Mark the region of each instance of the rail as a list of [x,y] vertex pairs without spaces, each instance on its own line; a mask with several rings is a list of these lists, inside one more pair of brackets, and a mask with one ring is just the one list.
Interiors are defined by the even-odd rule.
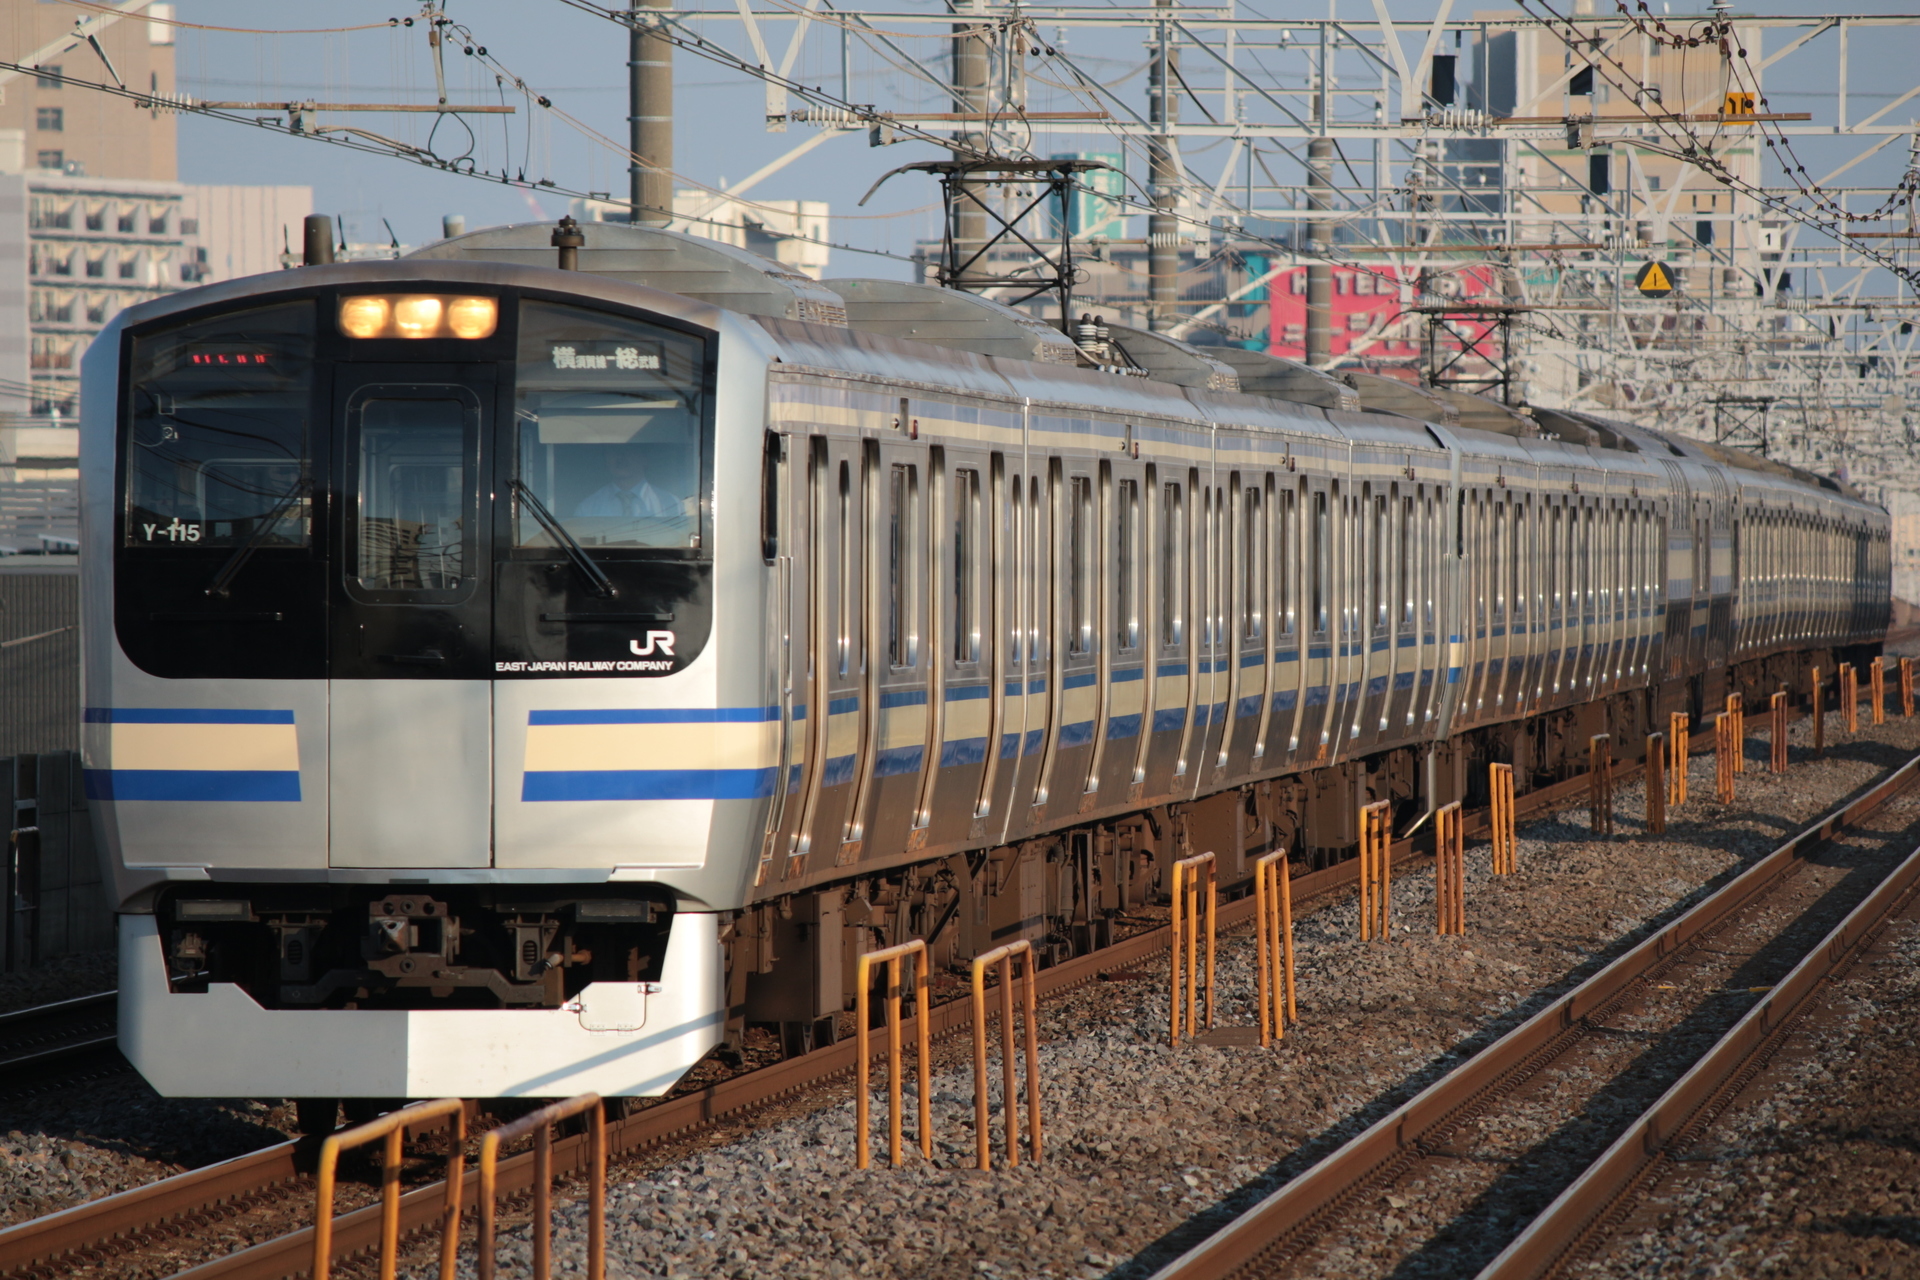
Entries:
[[1737,1085],[1748,1077],[1798,1021],[1806,1015],[1821,991],[1854,964],[1893,918],[1912,905],[1920,888],[1920,847],[1916,849],[1717,1042],[1479,1274],[1478,1280],[1534,1280],[1561,1273],[1564,1264],[1616,1223],[1636,1191],[1645,1187],[1681,1143],[1693,1139],[1729,1101]]
[[1766,891],[1842,828],[1851,826],[1920,781],[1920,757],[1915,757],[1860,795],[1822,817],[1700,903],[1401,1106],[1155,1274],[1155,1280],[1203,1280],[1214,1277],[1265,1275],[1272,1271],[1269,1253],[1308,1233],[1322,1217],[1357,1201],[1376,1178],[1438,1135],[1489,1094],[1568,1044],[1584,1020],[1609,1006],[1650,970]]

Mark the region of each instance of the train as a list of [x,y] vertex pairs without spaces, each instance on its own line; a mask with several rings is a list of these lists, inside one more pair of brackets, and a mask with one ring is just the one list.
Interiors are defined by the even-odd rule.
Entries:
[[942,972],[1016,938],[1049,964],[1100,946],[1164,889],[1172,859],[1213,850],[1230,893],[1264,852],[1283,847],[1296,874],[1353,855],[1360,806],[1386,799],[1397,836],[1419,831],[1439,805],[1483,797],[1487,762],[1512,763],[1522,791],[1577,772],[1595,732],[1626,757],[1675,710],[1705,716],[1878,652],[1890,615],[1889,518],[1845,483],[1673,434],[1206,345],[1086,318],[1070,334],[982,296],[895,281],[812,279],[738,247],[637,225],[491,227],[390,260],[314,264],[178,292],[123,311],[84,355],[81,415],[84,782],[118,914],[120,1047],[161,1095],[300,1098],[305,1124],[343,1100],[661,1095],[710,1053],[807,1052],[845,1033],[859,954],[919,937]]

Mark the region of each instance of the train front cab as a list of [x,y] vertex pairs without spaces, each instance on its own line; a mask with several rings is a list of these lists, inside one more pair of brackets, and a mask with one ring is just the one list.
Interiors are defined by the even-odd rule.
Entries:
[[162,1094],[217,1096],[647,1095],[661,1093],[719,1040],[723,1001],[718,909],[739,895],[741,872],[708,850],[735,847],[768,780],[766,726],[719,707],[713,612],[716,417],[759,410],[758,387],[716,393],[717,311],[684,300],[578,274],[493,266],[393,263],[318,268],[215,287],[132,310],[98,340],[84,362],[85,551],[96,572],[86,586],[85,775],[121,904],[121,1046]]

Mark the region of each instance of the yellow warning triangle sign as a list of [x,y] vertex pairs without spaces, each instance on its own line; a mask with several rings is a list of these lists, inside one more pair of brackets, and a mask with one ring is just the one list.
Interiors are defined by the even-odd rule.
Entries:
[[1670,272],[1661,262],[1653,261],[1645,264],[1637,274],[1635,283],[1637,288],[1643,295],[1653,297],[1665,297],[1673,291],[1673,284]]

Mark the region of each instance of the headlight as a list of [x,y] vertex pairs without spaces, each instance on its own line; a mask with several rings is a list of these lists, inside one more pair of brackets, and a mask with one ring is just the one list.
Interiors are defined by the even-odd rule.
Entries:
[[387,328],[391,312],[388,301],[382,297],[350,297],[342,300],[339,315],[340,327],[349,337],[366,338],[378,336]]
[[417,338],[435,336],[439,330],[446,309],[440,297],[428,295],[409,296],[396,299],[393,311],[395,327],[402,338]]
[[338,321],[341,331],[353,339],[388,338],[412,339],[435,338],[482,339],[494,335],[498,321],[498,303],[496,298],[429,294],[349,296],[339,300]]
[[492,336],[497,325],[498,311],[497,300],[487,297],[465,297],[453,299],[447,308],[447,325],[456,337],[464,339],[478,339]]

